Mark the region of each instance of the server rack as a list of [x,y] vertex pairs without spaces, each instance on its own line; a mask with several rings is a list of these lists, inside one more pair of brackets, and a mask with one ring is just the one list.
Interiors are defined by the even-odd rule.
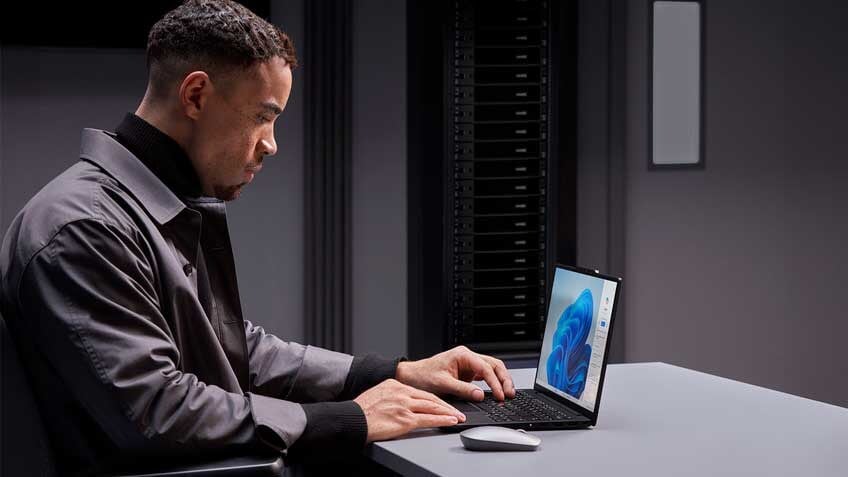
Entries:
[[537,349],[542,335],[547,297],[550,216],[548,160],[549,102],[549,9],[547,0],[456,0],[453,5],[453,24],[449,32],[452,60],[448,68],[450,99],[447,109],[448,153],[448,223],[446,238],[450,245],[448,257],[449,317],[448,340],[451,345],[464,344],[483,351]]
[[423,357],[462,343],[478,351],[509,357],[530,356],[539,351],[553,262],[575,263],[576,104],[576,2],[540,0],[443,0],[431,2],[408,0],[408,108],[409,306],[408,348],[410,357]]

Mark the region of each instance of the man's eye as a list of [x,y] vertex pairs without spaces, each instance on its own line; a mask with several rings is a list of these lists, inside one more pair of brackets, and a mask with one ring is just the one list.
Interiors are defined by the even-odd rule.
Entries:
[[257,121],[260,123],[267,123],[272,121],[272,119],[264,115],[258,115],[257,117]]

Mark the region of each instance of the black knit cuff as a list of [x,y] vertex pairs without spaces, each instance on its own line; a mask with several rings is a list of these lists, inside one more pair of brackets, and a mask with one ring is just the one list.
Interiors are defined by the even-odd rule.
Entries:
[[325,402],[301,404],[306,415],[306,426],[302,434],[289,450],[289,454],[304,457],[319,452],[323,455],[343,455],[358,452],[364,448],[367,438],[367,420],[360,406],[355,401],[344,401],[340,402]]
[[393,359],[388,359],[375,354],[370,354],[362,356],[354,357],[342,391],[337,399],[352,399],[368,389],[387,379],[395,378],[398,364],[399,362],[408,360],[404,357],[400,357]]

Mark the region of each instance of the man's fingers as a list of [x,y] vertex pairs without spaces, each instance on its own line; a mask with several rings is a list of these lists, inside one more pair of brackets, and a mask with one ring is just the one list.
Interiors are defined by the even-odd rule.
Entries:
[[494,371],[491,364],[476,353],[473,353],[469,358],[470,364],[474,372],[482,377],[492,391],[493,396],[496,400],[503,401],[504,399],[504,392],[500,381]]
[[440,415],[424,414],[416,414],[416,427],[418,428],[451,426],[455,425],[459,422],[455,416]]
[[409,409],[418,414],[447,415],[456,417],[461,422],[465,422],[465,416],[460,412],[454,408],[449,406],[444,406],[429,400],[421,399],[413,399]]
[[445,383],[446,392],[465,400],[474,401],[482,401],[484,398],[484,391],[475,384],[459,380],[451,377],[449,382]]
[[481,355],[482,358],[489,362],[492,366],[496,375],[500,381],[502,385],[505,396],[512,398],[515,397],[515,388],[511,377],[506,367],[502,361],[493,357],[485,355]]
[[411,397],[417,400],[421,400],[430,402],[446,410],[457,417],[459,420],[464,421],[466,417],[461,412],[434,394],[413,388],[411,388],[412,392],[410,393]]

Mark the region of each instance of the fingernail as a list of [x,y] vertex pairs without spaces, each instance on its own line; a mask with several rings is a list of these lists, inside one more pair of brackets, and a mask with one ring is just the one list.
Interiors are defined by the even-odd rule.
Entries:
[[457,424],[458,423],[458,419],[455,417],[451,417],[451,420],[453,424]]

